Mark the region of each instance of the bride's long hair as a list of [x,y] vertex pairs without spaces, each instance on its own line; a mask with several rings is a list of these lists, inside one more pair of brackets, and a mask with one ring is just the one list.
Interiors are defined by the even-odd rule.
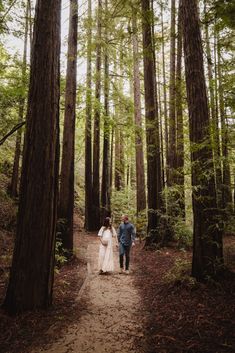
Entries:
[[106,217],[103,222],[103,226],[106,228],[108,228],[112,229],[111,218],[110,217]]
[[110,229],[110,230],[113,236],[113,229],[111,221],[111,218],[110,217],[106,217],[104,220],[103,225],[104,228],[105,226],[105,229]]

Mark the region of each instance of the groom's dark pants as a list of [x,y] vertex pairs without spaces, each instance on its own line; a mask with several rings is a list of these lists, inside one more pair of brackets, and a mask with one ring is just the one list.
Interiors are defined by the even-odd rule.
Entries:
[[119,251],[120,268],[123,268],[124,264],[124,255],[125,257],[125,270],[129,270],[130,256],[130,252],[131,246],[127,246],[123,244],[120,243],[119,249],[120,253]]

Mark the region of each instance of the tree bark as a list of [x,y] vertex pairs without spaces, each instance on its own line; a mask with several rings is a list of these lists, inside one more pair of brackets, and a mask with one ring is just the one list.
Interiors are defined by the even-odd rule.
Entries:
[[[110,192],[112,195],[113,179],[113,163],[114,141],[114,128],[112,125],[111,138],[111,143],[110,160]],[[111,198],[111,195],[110,196]]]
[[107,26],[108,20],[107,13],[108,15],[108,4],[107,0],[105,0],[105,24],[106,22],[105,31],[105,40],[104,63],[104,121],[104,129],[103,152],[103,161],[102,176],[101,195],[102,217],[103,219],[111,215],[110,184],[110,138],[109,105],[109,68],[108,45],[108,30]]
[[178,24],[177,47],[177,52],[176,75],[176,133],[177,137],[176,142],[176,170],[177,168],[176,180],[178,187],[178,202],[180,214],[185,219],[185,204],[184,181],[184,144],[183,119],[182,96],[182,44],[183,46],[182,39],[182,13],[180,5],[178,11]]
[[222,206],[228,213],[228,214],[232,212],[232,201],[231,180],[231,176],[229,160],[228,147],[229,141],[228,126],[224,102],[224,92],[222,80],[221,58],[221,54],[219,38],[217,42],[218,66],[218,80],[219,88],[218,86],[220,112],[221,126],[222,134],[221,138],[222,144],[223,168],[222,191]]
[[100,165],[100,107],[101,85],[101,32],[102,28],[101,24],[102,2],[101,0],[98,0],[97,30],[96,47],[96,72],[95,95],[95,101],[94,124],[93,147],[93,180],[92,185],[93,215],[92,230],[98,230],[100,226],[100,169],[99,171]]
[[189,120],[191,151],[192,175],[193,216],[194,220],[193,239],[193,252],[192,275],[199,280],[203,280],[210,276],[215,277],[221,268],[222,260],[222,233],[218,226],[218,212],[216,196],[212,146],[210,136],[209,116],[203,62],[203,54],[198,11],[197,4],[197,0],[182,0],[182,12],[184,43],[184,50],[187,94],[189,113]]
[[73,222],[74,200],[74,159],[75,137],[76,104],[76,86],[77,64],[77,37],[78,15],[78,4],[77,0],[70,0],[70,11],[69,26],[68,47],[67,69],[66,80],[64,125],[63,138],[63,147],[61,171],[59,210],[58,214],[60,219],[63,219],[63,229],[61,233],[62,247],[68,251],[71,255],[73,248]]
[[218,122],[218,109],[216,109],[215,100],[214,83],[213,85],[214,80],[213,75],[213,66],[211,52],[209,37],[209,30],[207,20],[207,11],[206,6],[207,2],[204,0],[205,29],[206,50],[207,58],[208,79],[209,85],[210,109],[211,116],[212,134],[213,147],[216,176],[216,185],[217,199],[221,207],[222,191],[222,172],[221,167],[220,138]]
[[[160,65],[157,65],[156,67],[157,79],[157,95],[158,93],[157,101],[159,102],[158,106],[159,122],[160,137],[161,155],[161,161],[162,177],[162,181],[163,189],[164,189],[166,185],[165,182],[165,173],[164,154],[164,147],[163,128],[163,116],[161,100],[161,93],[160,70]],[[166,210],[166,202],[164,206],[165,208],[165,212]]]
[[36,6],[36,13],[31,66],[26,130],[21,181],[19,208],[16,237],[12,266],[4,306],[8,312],[14,313],[41,308],[47,308],[52,302],[52,292],[54,272],[54,257],[56,222],[56,213],[58,182],[59,148],[59,92],[60,88],[59,75],[60,35],[60,23],[61,1],[57,0],[49,1],[38,0]]
[[92,100],[91,102],[92,94],[92,71],[91,73],[92,65],[92,50],[91,46],[92,36],[92,7],[91,0],[88,0],[88,18],[87,41],[87,66],[86,89],[86,115],[85,138],[85,229],[89,231],[92,230],[92,221],[93,217],[92,210]]
[[175,76],[176,78],[175,57],[175,41],[176,43],[175,21],[176,13],[175,0],[171,0],[171,21],[170,44],[170,76],[169,99],[169,155],[169,169],[168,174],[169,178],[168,183],[169,186],[173,186],[175,183],[176,153],[176,81]]
[[142,128],[141,105],[140,78],[139,61],[138,36],[138,33],[136,15],[134,7],[132,13],[132,21],[133,33],[132,37],[133,51],[133,74],[134,104],[135,132],[135,137],[136,175],[136,194],[137,202],[136,200],[137,210],[137,214],[146,208],[146,203],[145,180],[144,160],[143,151],[143,133]]
[[155,90],[156,86],[155,81],[154,55],[153,51],[152,28],[151,24],[152,16],[149,16],[150,12],[150,4],[149,0],[141,0],[142,8],[142,19],[143,39],[144,61],[144,75],[145,97],[146,132],[147,156],[147,176],[148,198],[148,231],[146,242],[146,246],[149,246],[154,243],[158,243],[161,241],[159,232],[159,228],[160,217],[159,212],[162,205],[161,195],[162,187],[161,159],[160,154],[159,131],[159,126],[157,109],[156,104],[156,94]]
[[[163,11],[163,6],[161,3],[161,29],[162,49],[162,63],[163,83],[164,104],[164,118],[165,138],[165,155],[166,161],[165,165],[166,171],[166,182],[168,186],[169,176],[169,172],[168,168],[169,162],[169,150],[168,123],[168,118],[167,103],[166,74],[165,52],[165,39],[164,32]],[[167,207],[167,199],[166,201],[166,209]]]
[[121,183],[120,166],[120,133],[119,128],[120,127],[116,126],[115,131],[115,175],[114,177],[115,189],[119,191],[121,190]]

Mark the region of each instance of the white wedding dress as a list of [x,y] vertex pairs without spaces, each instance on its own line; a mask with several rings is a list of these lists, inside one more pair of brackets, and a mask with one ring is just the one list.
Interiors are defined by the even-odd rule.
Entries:
[[98,232],[98,236],[101,237],[105,244],[107,241],[107,245],[100,244],[99,252],[98,265],[98,269],[104,271],[102,272],[114,271],[113,247],[113,238],[117,237],[117,234],[114,228],[112,226],[112,230],[103,226]]

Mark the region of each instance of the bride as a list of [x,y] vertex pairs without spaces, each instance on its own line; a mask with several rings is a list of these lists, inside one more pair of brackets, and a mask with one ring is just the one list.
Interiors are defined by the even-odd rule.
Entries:
[[111,219],[107,216],[104,220],[103,225],[99,231],[98,234],[100,241],[99,255],[98,262],[99,274],[104,274],[109,271],[114,271],[113,247],[113,237],[115,238],[116,244],[118,244],[117,239],[117,234],[114,228],[111,224]]

